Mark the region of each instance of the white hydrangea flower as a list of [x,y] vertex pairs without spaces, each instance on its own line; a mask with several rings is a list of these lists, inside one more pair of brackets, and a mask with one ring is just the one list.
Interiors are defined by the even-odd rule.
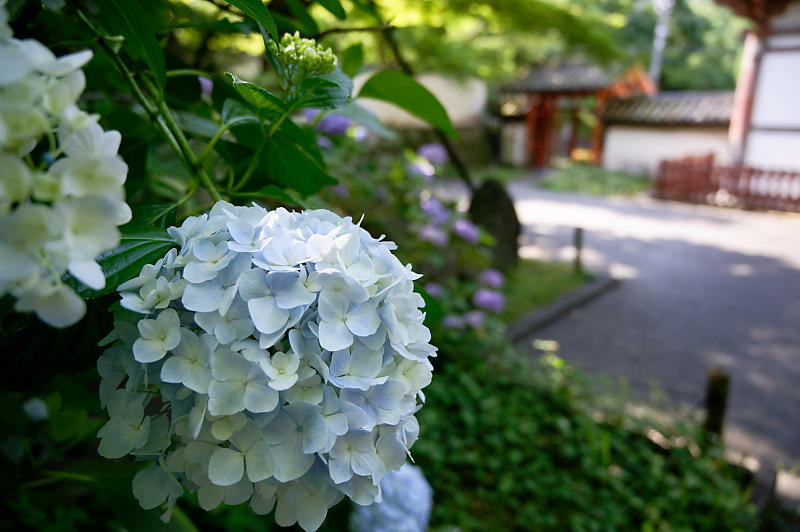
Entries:
[[[362,506],[381,500],[381,478],[402,466],[420,429],[414,415],[424,399],[421,389],[430,383],[432,367],[429,358],[436,354],[420,308],[424,301],[413,292],[414,273],[391,253],[395,245],[372,237],[351,220],[321,209],[294,213],[281,208],[267,213],[262,207],[238,207],[219,201],[207,215],[192,217],[168,231],[180,245],[155,264],[145,266],[139,276],[121,285],[122,306],[143,316],[135,322],[117,322],[112,338],[118,339],[100,359],[101,395],[116,430],[102,430],[100,451],[105,457],[125,452],[138,456],[149,455],[165,466],[137,478],[137,489],[143,492],[146,478],[155,477],[164,487],[163,470],[182,486],[197,493],[204,509],[247,501],[256,513],[265,514],[275,508],[276,523],[317,530],[330,507],[346,495]],[[133,397],[129,402],[146,407],[151,398],[161,404],[159,412],[142,417],[138,406],[125,417],[118,415],[118,394]],[[154,487],[159,496],[147,497],[144,503],[174,504],[169,491]],[[167,441],[139,433],[169,423]]]
[[[55,327],[67,327],[81,319],[87,309],[84,301],[60,280],[66,272],[94,290],[105,287],[105,277],[95,258],[119,244],[120,234],[116,227],[130,220],[131,212],[124,200],[124,184],[128,168],[117,154],[121,138],[117,131],[103,131],[94,118],[80,110],[76,104],[87,83],[81,68],[92,58],[89,49],[57,58],[47,47],[32,39],[16,40],[7,22],[6,2],[0,2],[0,166],[4,169],[0,178],[0,223],[5,229],[0,236],[0,296],[10,294],[16,298],[15,309],[20,312],[35,312],[41,320]],[[48,133],[59,142],[48,155],[57,159],[50,164],[43,161],[38,167],[29,167],[29,159],[25,159]]]

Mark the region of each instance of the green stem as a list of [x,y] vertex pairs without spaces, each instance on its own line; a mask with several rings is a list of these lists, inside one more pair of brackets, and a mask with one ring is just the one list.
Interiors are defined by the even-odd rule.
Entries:
[[215,145],[224,133],[233,126],[253,119],[250,117],[239,117],[241,118],[234,119],[227,123],[221,126],[210,140],[203,151],[198,158],[200,163],[203,163],[211,153]]
[[48,485],[64,480],[69,480],[82,483],[91,484],[95,482],[95,480],[92,476],[62,471],[44,471],[43,473],[46,477],[39,479],[24,483],[19,486],[20,489],[28,489]]
[[200,164],[196,156],[165,102],[161,91],[157,90],[147,78],[142,79],[145,85],[157,98],[156,105],[150,100],[139,85],[135,77],[119,55],[107,43],[104,36],[79,9],[78,16],[92,31],[97,37],[100,45],[108,54],[128,82],[137,98],[164,136],[167,142],[191,175],[197,175],[211,196],[216,201],[220,201],[222,198],[205,169]]
[[232,190],[234,192],[241,190],[249,180],[253,174],[255,169],[258,164],[262,152],[268,141],[271,136],[271,132],[268,136],[261,141],[249,164],[243,177]]
[[220,201],[223,199],[209,175],[198,159],[192,148],[174,117],[166,102],[152,82],[146,78],[142,78],[146,87],[157,96],[157,108],[161,116],[164,120],[168,128],[174,136],[189,166],[190,174],[198,176],[201,182],[215,202]]
[[166,72],[166,77],[182,77],[195,76],[209,78],[209,80],[212,76],[211,74],[200,70],[194,69],[173,69]]
[[193,197],[197,190],[199,186],[199,182],[197,179],[193,179],[190,185],[188,192],[179,200],[174,204],[160,212],[155,216],[149,220],[148,219],[147,225],[150,225],[154,223],[160,218],[164,216],[170,212],[174,209],[178,209],[186,203]]

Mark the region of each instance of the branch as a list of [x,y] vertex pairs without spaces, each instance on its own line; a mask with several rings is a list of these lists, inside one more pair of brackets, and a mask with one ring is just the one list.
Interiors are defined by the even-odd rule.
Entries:
[[[450,138],[444,133],[437,128],[433,128],[440,142],[445,148],[461,179],[472,192],[476,192],[473,184],[468,170],[460,156],[456,151]],[[412,77],[414,76],[414,72],[410,64],[404,58],[400,50],[399,45],[393,33],[394,27],[390,27],[382,30],[384,38],[391,49],[402,71]]]

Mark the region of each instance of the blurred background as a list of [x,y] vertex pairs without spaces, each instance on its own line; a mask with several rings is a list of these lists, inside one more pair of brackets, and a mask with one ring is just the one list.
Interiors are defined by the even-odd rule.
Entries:
[[[390,486],[404,515],[420,514],[406,530],[738,530],[799,530],[800,516],[800,138],[800,2],[785,0],[501,0],[341,1],[272,0],[267,5],[281,33],[297,31],[334,49],[342,71],[354,80],[354,103],[329,112],[307,109],[293,119],[313,132],[331,183],[308,196],[288,171],[277,181],[292,197],[248,195],[269,205],[326,207],[362,220],[364,228],[398,243],[397,255],[420,271],[428,324],[439,349],[412,456],[431,488],[433,503],[402,504],[416,479]],[[5,481],[8,529],[70,530],[83,528],[221,530],[267,530],[279,527],[238,505],[205,512],[187,496],[168,526],[137,508],[129,493],[132,463],[98,461],[94,434],[102,417],[96,402],[95,347],[88,345],[81,360],[57,361],[45,371],[13,361],[2,392],[13,408],[3,415],[2,457],[12,472]],[[192,74],[169,82],[167,94],[184,130],[197,133],[204,127],[196,102],[216,101],[227,71],[266,87],[277,85],[257,26],[227,3],[215,0],[142,0],[168,61],[167,68]],[[99,56],[86,67],[87,89],[83,104],[104,115],[103,124],[123,131],[122,157],[142,171],[127,178],[128,201],[178,201],[186,192],[186,172],[141,123],[119,109],[132,107],[109,74],[110,63]],[[413,101],[404,106],[363,89],[372,75],[387,68],[415,77],[442,105],[455,131],[450,136],[421,119]],[[18,31],[70,50],[82,30],[63,26],[63,1],[19,2]],[[323,530],[396,530],[397,517],[365,517],[347,500],[331,510]],[[178,218],[202,210],[209,201],[202,194],[181,206]]]

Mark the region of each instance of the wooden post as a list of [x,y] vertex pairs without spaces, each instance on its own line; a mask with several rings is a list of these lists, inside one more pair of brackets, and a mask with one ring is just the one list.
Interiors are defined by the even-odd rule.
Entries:
[[538,136],[537,125],[541,115],[541,98],[535,94],[531,94],[529,100],[529,108],[526,115],[526,142],[527,160],[528,164],[535,166],[536,164]]
[[708,374],[705,404],[706,402],[706,415],[704,426],[707,433],[714,434],[721,439],[723,432],[724,419],[726,411],[728,395],[730,384],[730,375],[727,370],[720,368],[712,368]]
[[550,94],[542,96],[542,111],[539,123],[539,136],[537,144],[537,149],[536,166],[541,167],[549,166],[552,152],[553,122],[555,111],[556,97]]
[[607,96],[603,93],[598,92],[596,95],[595,113],[595,123],[592,132],[591,147],[594,165],[599,165],[602,161],[603,138],[604,130],[602,118]]
[[580,275],[583,271],[582,264],[582,257],[583,235],[583,229],[577,226],[574,231],[574,236],[573,240],[575,249],[574,270],[576,275]]

